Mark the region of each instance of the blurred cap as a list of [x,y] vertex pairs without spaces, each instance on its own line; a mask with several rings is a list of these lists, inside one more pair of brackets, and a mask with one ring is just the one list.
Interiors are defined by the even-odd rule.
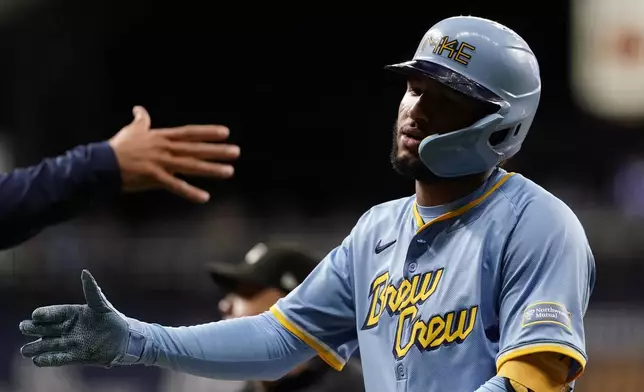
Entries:
[[206,268],[217,285],[228,292],[235,291],[242,285],[247,284],[264,288],[276,288],[288,293],[300,284],[312,271],[318,264],[319,259],[311,254],[296,246],[279,244],[271,245],[259,243],[248,251],[241,262],[231,263],[216,262],[207,264]]

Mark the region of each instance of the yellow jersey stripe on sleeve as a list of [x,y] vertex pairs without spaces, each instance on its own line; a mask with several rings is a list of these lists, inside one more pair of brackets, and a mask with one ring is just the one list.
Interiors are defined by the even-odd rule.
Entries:
[[579,368],[577,372],[565,382],[569,383],[580,377],[583,373],[585,369],[587,360],[580,352],[568,346],[554,343],[535,343],[537,344],[526,345],[513,349],[500,355],[496,362],[497,372],[498,372],[504,364],[511,360],[514,360],[527,355],[532,354],[546,352],[554,353],[564,355],[579,363]]
[[270,308],[271,313],[275,316],[279,323],[291,333],[315,350],[323,361],[324,361],[335,370],[340,371],[344,368],[345,362],[337,353],[321,341],[298,326],[285,316],[275,305]]

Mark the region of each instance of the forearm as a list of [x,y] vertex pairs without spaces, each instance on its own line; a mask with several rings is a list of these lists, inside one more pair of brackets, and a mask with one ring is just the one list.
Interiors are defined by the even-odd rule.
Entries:
[[278,379],[300,364],[316,355],[313,350],[281,326],[269,312],[261,315],[188,327],[164,327],[159,325],[142,323],[134,328],[140,330],[142,336],[130,338],[127,357],[121,363],[136,363],[158,366],[189,374],[218,379],[246,379],[269,380]]
[[121,182],[118,163],[113,152],[107,143],[96,143],[77,147],[58,157],[45,159],[37,165],[25,168],[20,168],[0,176],[0,248],[4,249],[17,245],[33,236],[45,227],[71,218],[86,208],[92,202],[101,198],[111,196],[120,192]]

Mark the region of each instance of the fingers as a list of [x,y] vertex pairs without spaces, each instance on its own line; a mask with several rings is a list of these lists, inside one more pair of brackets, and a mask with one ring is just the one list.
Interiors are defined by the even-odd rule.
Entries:
[[173,155],[188,156],[200,159],[204,159],[220,161],[229,161],[237,159],[240,154],[240,149],[237,145],[208,143],[200,142],[191,142],[175,141],[168,144],[167,148]]
[[65,328],[64,323],[50,324],[46,324],[36,323],[31,320],[25,320],[20,323],[19,328],[22,334],[29,336],[46,337],[56,337],[60,336],[63,332]]
[[68,318],[73,305],[54,305],[50,306],[42,307],[35,309],[32,313],[32,320],[36,323],[52,323],[50,324],[60,323],[64,321]]
[[182,127],[159,129],[154,131],[163,132],[165,136],[171,140],[180,141],[187,141],[220,142],[225,140],[229,137],[230,133],[229,129],[227,127],[219,125],[187,125]]
[[106,302],[106,300],[103,295],[100,288],[94,278],[88,270],[82,270],[81,278],[85,299],[89,308],[95,311],[102,313],[106,312],[111,310]]
[[32,360],[35,365],[39,367],[55,367],[67,365],[81,364],[72,354],[68,353],[48,353],[50,354],[45,354],[34,357]]
[[61,338],[43,338],[24,345],[20,350],[21,354],[25,357],[29,358],[37,356],[69,351],[75,345],[74,341],[67,338]]
[[226,164],[209,162],[189,157],[181,157],[168,155],[161,158],[161,167],[154,167],[152,173],[155,179],[162,187],[179,196],[197,203],[206,203],[210,198],[209,193],[186,182],[169,173],[179,173],[188,175],[226,179],[232,177],[234,170],[233,166]]
[[209,162],[189,157],[165,156],[161,158],[162,165],[171,173],[179,173],[187,175],[218,178],[219,179],[226,179],[231,177],[234,173],[234,169],[232,165],[219,163]]
[[133,111],[134,119],[132,124],[135,124],[143,129],[148,130],[151,126],[151,119],[148,112],[144,107],[140,106],[134,106]]
[[173,193],[196,203],[206,203],[210,198],[210,194],[207,192],[175,177],[162,169],[158,168],[153,171],[153,175],[156,181],[160,183],[162,187]]

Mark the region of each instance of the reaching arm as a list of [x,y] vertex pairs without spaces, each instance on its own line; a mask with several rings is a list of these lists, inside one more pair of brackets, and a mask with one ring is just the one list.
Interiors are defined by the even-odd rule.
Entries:
[[335,369],[340,371],[357,346],[351,265],[351,234],[341,245],[334,249],[296,289],[280,300],[270,311],[258,316],[188,327],[171,328],[141,322],[121,314],[107,300],[89,272],[84,270],[81,276],[86,305],[56,305],[37,308],[30,319],[20,323],[21,333],[39,338],[21,348],[23,356],[31,358],[36,366],[60,366],[74,364],[90,364],[108,366],[134,364],[155,365],[197,375],[222,379],[268,379],[279,378],[301,363],[317,354]]
[[279,324],[270,313],[255,316],[188,327],[166,327],[142,322],[125,316],[116,310],[105,297],[89,272],[83,270],[82,281],[87,305],[55,305],[36,309],[32,314],[32,319],[21,322],[20,327],[23,334],[42,338],[23,346],[20,353],[31,358],[36,366],[58,366],[74,364],[90,364],[107,366],[140,364],[159,366],[190,374],[220,379],[278,379],[298,365],[314,356],[315,352]]
[[118,163],[111,147],[106,142],[79,146],[58,157],[45,159],[39,164],[31,167],[18,169],[0,176],[0,249],[6,249],[19,244],[34,236],[47,226],[72,218],[87,208],[93,201],[118,194],[122,188]]
[[195,326],[174,328],[145,323],[127,317],[116,310],[105,297],[89,272],[84,270],[81,276],[86,305],[55,305],[35,309],[30,319],[20,323],[20,330],[25,335],[38,337],[34,341],[23,346],[21,352],[23,356],[31,358],[36,366],[61,366],[75,364],[89,364],[107,366],[134,364],[163,366],[186,373],[221,379],[272,379],[280,377],[316,354],[339,371],[357,347],[351,266],[351,234],[342,244],[333,250],[299,286],[267,312],[262,315]]
[[212,162],[217,161],[227,162],[235,160],[239,155],[239,147],[215,142],[225,141],[230,131],[225,127],[213,125],[196,125],[154,130],[150,129],[150,118],[146,110],[136,106],[134,121],[119,131],[110,141],[77,147],[60,156],[47,159],[32,167],[18,169],[0,176],[0,249],[6,249],[24,242],[48,226],[70,219],[83,211],[94,202],[124,192],[133,192],[150,189],[166,189],[186,199],[201,203],[206,202],[209,197],[208,193],[176,177],[175,174],[193,175],[222,179],[232,177],[234,168],[228,163]]
[[297,366],[314,356],[315,352],[280,325],[270,312],[261,315],[217,322],[196,326],[176,328],[138,322],[130,319],[130,329],[139,330],[142,338],[138,344],[131,344],[118,364],[138,363],[163,367],[177,371],[210,378],[241,380],[245,379],[274,380],[280,378]]

